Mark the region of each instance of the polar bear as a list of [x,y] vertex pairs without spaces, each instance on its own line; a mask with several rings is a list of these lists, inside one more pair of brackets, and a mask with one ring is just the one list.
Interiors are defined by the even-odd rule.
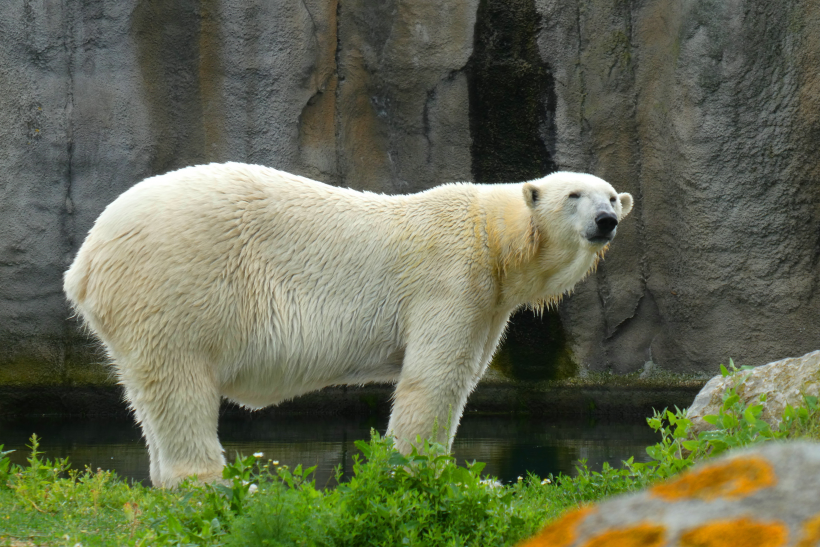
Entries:
[[430,437],[435,423],[450,425],[436,440],[451,443],[467,398],[489,364],[512,312],[523,305],[539,306],[558,300],[592,269],[616,233],[617,225],[631,210],[633,199],[593,175],[561,172],[526,183],[485,185],[455,182],[412,195],[380,195],[340,188],[262,166],[228,163],[191,167],[141,181],[112,202],[97,219],[64,279],[64,290],[77,313],[103,343],[142,430],[149,450],[151,483],[170,488],[192,474],[206,481],[219,479],[225,462],[216,429],[221,397],[256,410],[329,385],[396,382],[389,429],[399,450],[406,453],[417,436]]

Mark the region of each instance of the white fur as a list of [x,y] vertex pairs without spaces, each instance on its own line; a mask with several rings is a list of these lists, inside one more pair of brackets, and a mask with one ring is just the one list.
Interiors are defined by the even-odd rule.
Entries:
[[[224,460],[217,434],[217,415],[221,396],[257,409],[330,385],[397,382],[389,430],[404,453],[417,435],[430,436],[434,421],[445,425],[451,412],[451,427],[438,435],[445,443],[453,437],[467,398],[488,365],[511,313],[521,305],[558,298],[591,270],[604,246],[589,242],[586,236],[594,212],[608,208],[621,218],[631,210],[632,197],[624,193],[611,205],[608,198],[616,195],[610,184],[590,175],[559,173],[525,184],[448,184],[414,195],[386,196],[338,188],[269,168],[232,163],[192,167],[145,180],[121,195],[102,212],[65,276],[65,291],[75,308],[104,343],[149,446],[152,483],[171,487],[192,473],[207,481],[220,478]],[[582,194],[578,199],[566,197],[573,190]]]

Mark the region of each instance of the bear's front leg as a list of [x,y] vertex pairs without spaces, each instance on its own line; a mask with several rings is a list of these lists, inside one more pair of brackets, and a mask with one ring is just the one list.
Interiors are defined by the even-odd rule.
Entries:
[[449,450],[468,397],[480,377],[481,361],[488,334],[481,329],[463,329],[443,329],[437,333],[419,337],[408,344],[401,373],[395,390],[392,411],[387,433],[395,438],[395,447],[403,454],[409,453],[417,437],[433,440],[445,445]]

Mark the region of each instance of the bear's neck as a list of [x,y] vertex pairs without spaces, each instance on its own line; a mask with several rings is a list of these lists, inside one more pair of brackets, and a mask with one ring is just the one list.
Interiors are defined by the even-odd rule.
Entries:
[[572,291],[576,284],[582,280],[595,269],[600,255],[585,249],[553,244],[545,237],[536,255],[529,261],[509,270],[501,281],[501,289],[502,300],[505,305],[514,308],[523,305],[528,305],[538,308],[546,305],[557,304],[564,295]]

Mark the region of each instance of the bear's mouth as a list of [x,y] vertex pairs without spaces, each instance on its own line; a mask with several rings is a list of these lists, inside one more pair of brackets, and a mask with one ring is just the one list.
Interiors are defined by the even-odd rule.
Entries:
[[588,237],[587,240],[591,243],[598,245],[604,245],[608,243],[613,239],[613,235],[595,235],[597,236]]

